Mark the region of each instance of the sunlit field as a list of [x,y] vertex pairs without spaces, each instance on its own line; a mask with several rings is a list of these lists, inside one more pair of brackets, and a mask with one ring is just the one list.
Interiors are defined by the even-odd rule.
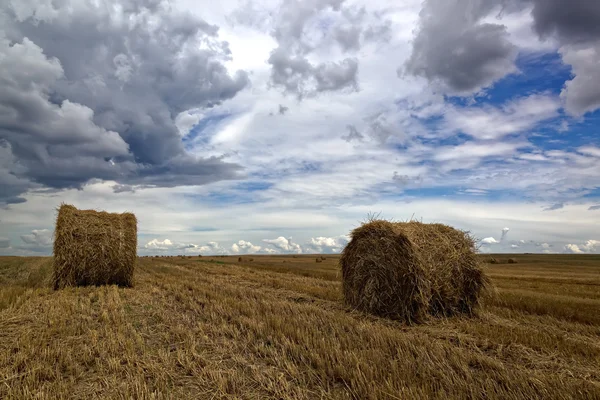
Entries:
[[[494,255],[502,263],[485,265],[495,289],[487,296],[477,317],[432,318],[423,324],[410,326],[352,311],[342,304],[338,257],[327,255],[318,263],[315,256],[249,256],[236,257],[201,257],[139,258],[133,288],[103,287],[70,288],[57,291],[50,289],[51,258],[0,257],[0,399],[61,398],[211,399],[216,398],[265,399],[376,399],[453,398],[600,399],[600,256],[536,255]],[[508,257],[517,258],[518,264],[506,264]]]

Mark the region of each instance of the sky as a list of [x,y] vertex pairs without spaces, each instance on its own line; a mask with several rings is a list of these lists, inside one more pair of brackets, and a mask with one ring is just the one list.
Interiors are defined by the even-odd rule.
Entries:
[[397,221],[441,222],[472,233],[482,252],[600,253],[600,53],[600,2],[594,0],[429,0],[422,1],[306,0],[201,2],[185,0],[5,0],[0,7],[0,255],[51,255],[56,208],[64,202],[80,208],[135,213],[138,219],[138,251],[139,255],[205,254],[336,253],[343,249],[353,229],[372,215]]

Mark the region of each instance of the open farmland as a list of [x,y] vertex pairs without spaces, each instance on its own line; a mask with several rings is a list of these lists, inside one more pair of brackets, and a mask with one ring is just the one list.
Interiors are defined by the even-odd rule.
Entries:
[[228,398],[339,399],[491,398],[600,399],[600,256],[534,255],[495,255],[502,262],[513,256],[519,263],[486,265],[486,269],[496,289],[476,318],[431,319],[425,324],[410,326],[348,310],[341,302],[341,284],[335,255],[317,263],[314,256],[250,256],[236,257],[139,258],[134,288],[84,287],[53,291],[50,286],[51,258],[0,257],[0,399],[24,398]]

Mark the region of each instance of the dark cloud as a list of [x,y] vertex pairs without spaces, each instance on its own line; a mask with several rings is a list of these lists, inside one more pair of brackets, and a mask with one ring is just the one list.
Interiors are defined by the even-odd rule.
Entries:
[[444,0],[426,0],[420,15],[420,28],[414,40],[412,52],[403,69],[399,69],[399,76],[405,73],[423,77],[436,84],[446,93],[464,95],[476,92],[490,85],[497,80],[516,70],[515,64],[517,49],[510,41],[505,27],[499,24],[481,23],[480,19],[491,12],[495,2],[468,0],[448,2]]
[[21,235],[20,238],[25,244],[33,246],[37,248],[51,247],[53,241],[52,236],[52,231],[45,229],[40,230],[32,230],[31,234]]
[[[209,107],[234,96],[248,84],[248,76],[242,70],[230,76],[223,63],[231,57],[228,45],[217,38],[218,28],[186,13],[175,12],[165,1],[128,0],[99,5],[89,2],[61,1],[50,6],[3,3],[0,7],[0,80],[0,140],[7,143],[18,165],[0,165],[0,187],[10,187],[11,194],[1,196],[9,199],[26,190],[28,181],[56,188],[79,187],[92,178],[111,179],[124,183],[140,180],[155,185],[199,184],[236,177],[239,168],[216,159],[199,159],[186,154],[174,120],[179,113],[191,108]],[[4,182],[16,179],[23,181],[20,185]]]
[[596,43],[587,45],[571,45],[563,46],[560,51],[564,62],[571,65],[574,76],[572,80],[566,82],[564,87],[561,93],[561,97],[565,100],[565,107],[568,112],[573,115],[580,116],[588,112],[592,112],[600,107],[600,85],[595,84],[595,82],[600,82],[600,47],[600,38]]
[[591,206],[587,209],[590,211],[596,210],[600,210],[600,205],[593,205],[595,206]]
[[560,209],[564,208],[564,203],[557,203],[543,209],[543,211],[551,211]]
[[0,237],[0,249],[3,249],[10,248],[10,239],[4,237]]
[[355,126],[351,125],[347,125],[348,134],[346,135],[341,137],[344,141],[350,142],[354,140],[361,141],[364,139],[364,135],[363,135],[359,132],[358,131]]
[[129,185],[128,185],[116,184],[118,185],[113,185],[112,188],[114,193],[119,193],[128,192],[135,193],[135,188]]
[[574,0],[570,1],[554,0],[530,0],[526,2],[533,4],[532,15],[534,22],[534,29],[542,39],[553,37],[557,39],[561,47],[560,52],[565,63],[572,66],[574,78],[566,83],[561,95],[565,102],[566,109],[570,114],[579,116],[600,108],[600,86],[589,83],[600,81],[600,69],[596,66],[600,65],[600,2],[596,0]]
[[323,92],[348,91],[357,91],[358,62],[356,58],[344,56],[339,60],[316,64],[309,61],[309,55],[316,50],[325,51],[336,47],[342,50],[342,54],[357,52],[365,43],[386,40],[390,34],[390,22],[381,15],[367,12],[364,8],[357,9],[346,5],[343,0],[313,0],[309,1],[285,0],[274,20],[273,35],[278,44],[269,57],[268,62],[271,66],[271,85],[282,88],[287,93],[294,94],[301,98]]
[[537,33],[542,37],[557,36],[562,42],[574,43],[592,41],[600,38],[600,2],[596,0],[531,0],[533,4],[532,15],[534,19],[534,27]]
[[279,86],[284,88],[285,92],[295,94],[300,98],[313,95],[320,92],[332,91],[336,91],[344,89],[354,90],[358,90],[357,79],[358,63],[355,59],[347,58],[339,62],[321,63],[317,65],[313,65],[303,56],[293,55],[283,48],[278,48],[271,53],[268,62],[272,65],[271,76],[271,81],[274,86]]
[[278,111],[280,115],[284,115],[289,109],[289,107],[284,106],[280,104],[279,107],[279,111]]

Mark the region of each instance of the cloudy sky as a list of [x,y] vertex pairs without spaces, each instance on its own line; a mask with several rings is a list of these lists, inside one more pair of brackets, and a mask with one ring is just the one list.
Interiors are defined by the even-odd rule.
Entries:
[[446,223],[473,232],[485,252],[600,253],[600,3],[596,0],[395,0],[225,0],[209,2],[182,0],[7,0],[0,2],[0,254],[50,254],[56,206],[65,201],[80,208],[137,213],[140,254],[306,253],[339,251],[347,241],[347,234],[372,212],[388,219]]

